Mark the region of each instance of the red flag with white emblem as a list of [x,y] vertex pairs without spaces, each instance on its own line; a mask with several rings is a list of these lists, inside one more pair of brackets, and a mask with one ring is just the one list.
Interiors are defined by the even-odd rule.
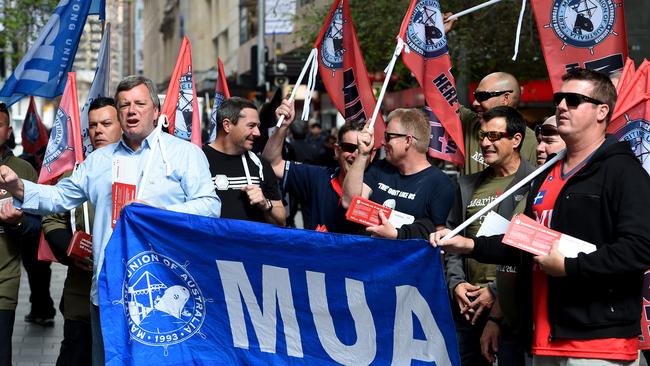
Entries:
[[175,67],[169,83],[165,100],[161,113],[167,115],[169,126],[169,133],[177,137],[190,141],[200,147],[201,145],[201,136],[200,111],[198,107],[198,100],[193,75],[191,47],[188,37],[184,37],[180,47]]
[[567,71],[577,68],[584,68],[609,74],[622,68],[627,57],[627,46],[623,5],[623,0],[530,0],[535,16],[543,52],[554,93],[559,91],[562,84],[561,78]]
[[429,149],[429,156],[449,161],[460,166],[464,165],[465,150],[462,129],[459,114],[459,106],[454,78],[451,72],[451,61],[448,50],[440,5],[437,0],[413,0],[405,16],[398,36],[406,45],[402,54],[403,61],[417,79],[424,93],[427,106],[425,110],[431,125],[431,137]]
[[76,87],[76,80],[74,72],[69,72],[66,84],[55,118],[51,131],[43,162],[38,179],[38,183],[53,184],[58,177],[65,172],[74,169],[75,164],[80,164],[83,160],[83,148],[80,129],[80,118]]
[[[326,89],[338,111],[343,115],[346,121],[355,120],[370,121],[376,104],[374,93],[367,72],[352,20],[347,0],[335,0],[331,8],[328,16],[314,45],[318,52],[319,72]],[[374,127],[375,148],[379,148],[382,144],[385,125],[382,116],[378,114]]]

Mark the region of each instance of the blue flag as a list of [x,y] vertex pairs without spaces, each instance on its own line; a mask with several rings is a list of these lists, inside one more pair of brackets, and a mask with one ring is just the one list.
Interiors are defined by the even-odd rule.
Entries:
[[182,214],[133,203],[123,211],[105,253],[105,262],[99,277],[99,302],[107,365],[270,365],[395,364],[459,365],[455,332],[439,252],[422,240],[399,241],[276,227],[266,224]]
[[26,95],[40,96],[46,98],[53,98],[62,94],[67,80],[67,74],[71,69],[90,6],[91,1],[69,0],[61,0],[57,7],[34,44],[30,48],[0,91],[0,98],[8,105],[12,105]]
[[104,0],[92,0],[89,11],[90,16],[91,15],[98,15],[100,20],[105,20],[105,13],[106,1]]
[[96,71],[94,78],[89,90],[87,100],[81,109],[80,118],[82,142],[83,146],[84,156],[86,156],[94,150],[90,140],[89,133],[88,109],[94,100],[101,97],[109,97],[110,61],[110,23],[106,23],[104,32],[98,55]]

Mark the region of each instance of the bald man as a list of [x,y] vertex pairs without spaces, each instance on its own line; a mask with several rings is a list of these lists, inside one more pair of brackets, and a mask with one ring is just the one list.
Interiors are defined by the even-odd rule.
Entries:
[[[519,102],[520,94],[520,87],[518,82],[514,76],[508,73],[502,72],[495,72],[486,76],[481,80],[474,93],[475,100],[472,105],[473,111],[468,108],[461,106],[461,120],[464,133],[465,150],[466,152],[465,165],[463,169],[463,174],[472,174],[484,170],[487,166],[484,161],[480,146],[480,142],[478,136],[478,132],[480,128],[480,121],[483,113],[492,108],[499,106],[508,106],[516,108]],[[527,127],[523,144],[521,150],[521,156],[534,166],[536,163],[536,140],[533,131]]]

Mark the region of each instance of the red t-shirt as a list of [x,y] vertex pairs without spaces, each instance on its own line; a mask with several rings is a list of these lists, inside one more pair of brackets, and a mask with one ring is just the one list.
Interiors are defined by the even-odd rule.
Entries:
[[[534,263],[533,268],[533,309],[534,329],[532,351],[533,355],[618,360],[635,360],[638,355],[638,338],[612,338],[585,340],[556,339],[550,340],[551,330],[548,315],[548,275]],[[536,220],[546,226],[550,227],[555,202],[568,177],[562,178],[561,171],[561,162],[558,161],[541,186],[533,202],[533,212]]]

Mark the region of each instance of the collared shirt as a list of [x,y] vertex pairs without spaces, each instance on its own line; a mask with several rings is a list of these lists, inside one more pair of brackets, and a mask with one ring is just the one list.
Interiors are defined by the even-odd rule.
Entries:
[[154,130],[143,142],[140,149],[133,151],[126,143],[123,138],[118,142],[99,149],[92,153],[88,157],[71,176],[62,180],[54,186],[40,185],[24,180],[24,201],[14,203],[25,211],[40,214],[49,214],[69,210],[88,200],[95,206],[95,214],[93,225],[93,254],[94,260],[91,299],[94,305],[98,304],[97,280],[104,260],[104,250],[112,233],[111,223],[112,217],[112,163],[114,158],[132,158],[139,172],[143,171],[153,148],[155,153],[141,199],[155,206],[161,206],[169,210],[206,216],[219,217],[221,209],[221,201],[216,195],[210,175],[208,163],[202,151],[194,145],[165,133],[160,134],[165,154],[161,154]]

